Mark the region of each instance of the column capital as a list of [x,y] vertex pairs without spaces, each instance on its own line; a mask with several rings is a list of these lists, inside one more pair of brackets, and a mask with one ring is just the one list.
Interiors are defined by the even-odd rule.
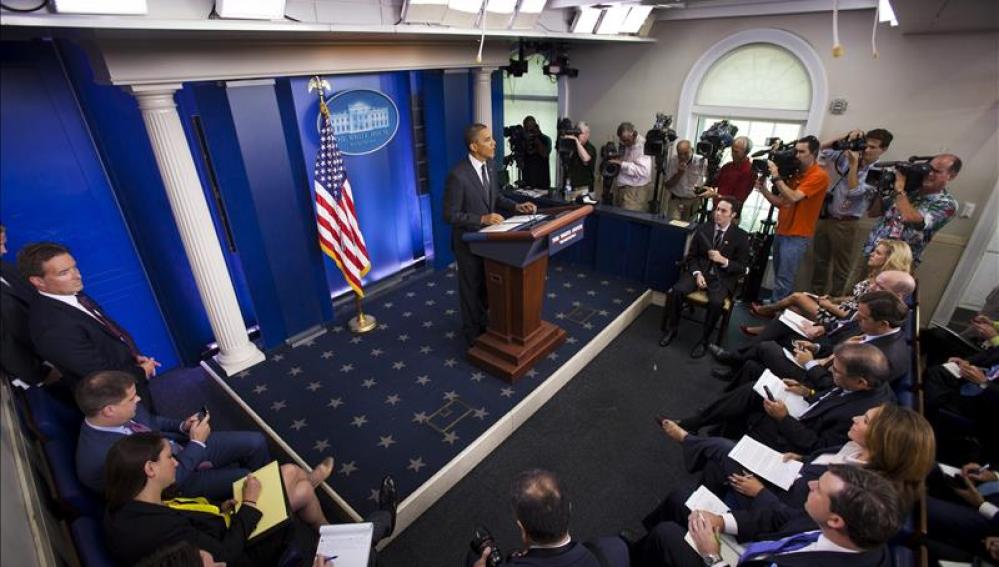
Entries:
[[153,110],[176,109],[176,104],[174,98],[174,94],[183,87],[180,83],[168,84],[130,85],[125,88],[137,99],[140,109],[149,111]]

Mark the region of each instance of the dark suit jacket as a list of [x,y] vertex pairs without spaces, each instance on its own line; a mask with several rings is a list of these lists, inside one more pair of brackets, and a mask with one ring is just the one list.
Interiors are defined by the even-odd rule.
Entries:
[[513,211],[517,203],[501,195],[497,174],[488,162],[490,182],[488,189],[483,187],[479,176],[466,155],[450,172],[446,181],[444,199],[444,220],[452,226],[452,249],[456,252],[467,250],[468,246],[462,239],[464,232],[480,230],[483,226],[480,221],[483,215],[493,213],[500,209]]
[[261,511],[249,506],[244,506],[231,517],[231,524],[227,529],[222,518],[208,513],[175,510],[165,506],[136,501],[131,501],[105,517],[105,529],[108,546],[116,560],[122,565],[131,565],[160,548],[179,541],[186,541],[198,548],[209,552],[216,561],[235,566],[255,566],[276,565],[280,553],[254,553],[249,547],[257,548],[256,541],[249,545],[247,540],[262,516]]
[[895,398],[893,391],[887,383],[875,389],[852,392],[846,395],[839,395],[835,392],[823,399],[798,419],[787,417],[777,422],[777,429],[783,439],[800,453],[807,453],[823,447],[843,444],[848,440],[847,433],[854,417],[865,413],[868,409],[886,403],[894,402]]
[[[717,277],[729,294],[734,293],[739,277],[745,273],[750,251],[748,234],[733,223],[725,232],[719,252],[729,260],[728,267],[722,268],[708,259],[707,253],[712,247],[716,225],[713,221],[699,225],[694,233],[686,259],[688,273],[699,271],[710,281],[713,277]],[[717,271],[717,276],[710,276],[709,271],[713,265]]]
[[138,383],[144,383],[146,379],[145,372],[136,362],[127,345],[94,318],[70,305],[39,294],[31,307],[29,326],[31,338],[39,355],[59,367],[71,389],[83,377],[92,372],[102,370],[120,370],[132,374]]
[[[112,445],[125,435],[97,430],[83,422],[80,429],[76,453],[76,468],[79,479],[85,486],[99,493],[104,493],[104,466],[106,457]],[[150,414],[141,403],[137,406],[135,421],[150,428],[151,430],[161,432],[172,438],[187,440],[186,436],[180,433],[181,420],[173,419]],[[206,448],[197,443],[186,443],[184,449],[174,455],[178,462],[176,473],[176,483],[180,486],[205,458]]]
[[511,558],[508,562],[504,562],[503,566],[534,567],[601,567],[597,558],[581,543],[573,541],[563,547],[548,549],[531,549],[524,556],[517,558]]
[[[905,339],[905,333],[901,330],[890,335],[879,337],[867,343],[876,347],[884,353],[889,363],[889,382],[894,382],[909,374],[911,363],[911,350]],[[804,383],[810,387],[819,390],[833,387],[833,379],[830,370],[820,365],[806,371]]]
[[23,279],[12,264],[0,261],[0,273],[7,284],[0,283],[0,368],[7,375],[19,378],[26,382],[35,384],[43,380],[48,372],[41,359],[36,353],[30,338],[29,325],[30,305],[38,295],[34,288]]

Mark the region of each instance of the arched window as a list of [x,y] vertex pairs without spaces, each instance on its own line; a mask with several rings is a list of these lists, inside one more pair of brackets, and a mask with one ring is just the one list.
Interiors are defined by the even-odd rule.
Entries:
[[[757,148],[762,148],[767,138],[778,137],[788,141],[809,133],[818,134],[827,98],[826,77],[818,55],[810,45],[801,38],[786,31],[770,29],[758,29],[740,32],[721,41],[706,52],[693,66],[682,89],[677,119],[677,130],[682,137],[695,141],[703,131],[716,121],[727,119],[739,129],[738,134],[748,136]],[[769,204],[754,192],[744,205],[741,226],[748,230],[756,230],[769,209]],[[722,164],[731,159],[726,149]]]

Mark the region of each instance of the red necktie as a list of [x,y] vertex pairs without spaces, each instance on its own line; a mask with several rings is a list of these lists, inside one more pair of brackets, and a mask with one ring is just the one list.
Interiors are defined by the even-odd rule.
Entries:
[[97,306],[96,302],[84,294],[81,293],[76,295],[80,304],[91,314],[109,331],[120,339],[128,348],[133,357],[137,357],[141,354],[131,336],[117,325],[114,321],[104,315]]

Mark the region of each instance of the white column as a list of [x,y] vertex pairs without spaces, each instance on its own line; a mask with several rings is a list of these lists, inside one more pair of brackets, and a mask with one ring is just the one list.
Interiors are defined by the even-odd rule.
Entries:
[[248,338],[246,329],[204,194],[174,101],[174,93],[182,87],[178,84],[162,85],[130,86],[133,95],[137,98],[186,255],[190,263],[201,299],[220,350],[216,360],[230,376],[264,360],[265,356]]
[[474,70],[474,85],[473,89],[474,105],[474,118],[476,122],[484,124],[492,129],[492,112],[491,73],[498,69],[495,67],[482,67]]

